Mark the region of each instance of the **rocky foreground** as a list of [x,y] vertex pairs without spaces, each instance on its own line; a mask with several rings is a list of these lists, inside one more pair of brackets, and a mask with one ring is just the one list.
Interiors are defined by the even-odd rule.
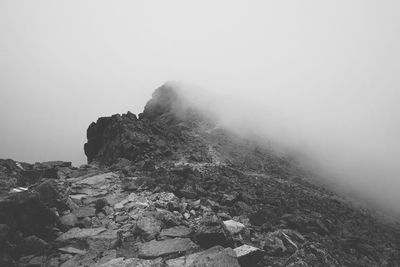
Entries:
[[0,238],[0,266],[175,266],[396,266],[400,266],[400,232],[398,226],[381,221],[330,192],[309,182],[309,177],[286,158],[259,144],[222,129],[206,115],[195,109],[184,105],[180,96],[172,87],[165,85],[157,90],[139,117],[131,113],[102,118],[88,128],[88,141],[84,149],[90,163],[77,168],[66,162],[59,161],[30,164],[0,159]]

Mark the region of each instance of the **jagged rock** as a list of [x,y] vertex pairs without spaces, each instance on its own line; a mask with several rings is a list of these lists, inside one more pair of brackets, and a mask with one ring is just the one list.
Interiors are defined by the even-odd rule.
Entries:
[[170,228],[167,229],[163,229],[160,234],[160,236],[171,237],[187,237],[192,233],[192,229],[189,228],[185,226],[178,226]]
[[196,233],[196,239],[198,244],[203,248],[208,248],[219,245],[224,246],[229,246],[229,236],[225,229],[224,225],[215,215],[210,217],[205,217],[202,221]]
[[143,216],[138,219],[136,226],[134,230],[134,233],[142,236],[145,240],[149,240],[153,239],[160,233],[162,224],[160,221],[155,218],[151,216]]
[[21,178],[21,172],[23,169],[21,165],[21,164],[10,159],[0,159],[0,192],[7,192],[12,188],[16,187],[18,184],[18,182]]
[[57,239],[58,242],[65,242],[71,240],[77,239],[78,240],[83,240],[88,238],[99,234],[102,232],[106,231],[106,229],[102,227],[98,227],[100,228],[91,228],[85,229],[77,228],[73,228],[59,236]]
[[264,249],[268,255],[273,256],[275,256],[279,257],[289,253],[288,249],[285,246],[282,240],[276,236],[270,236],[265,239]]
[[149,242],[141,244],[139,247],[139,251],[138,253],[140,258],[154,258],[166,256],[173,254],[181,254],[187,251],[198,249],[198,246],[189,239],[187,238],[177,238],[173,239],[169,239],[161,241],[157,241],[153,240]]
[[237,234],[241,232],[245,227],[245,225],[239,222],[232,220],[228,220],[223,222],[227,230],[233,235],[233,234]]
[[259,263],[263,256],[263,251],[255,247],[254,247],[247,245],[242,245],[242,246],[235,248],[234,251],[235,252],[238,259],[240,265],[243,266],[249,267],[251,266],[255,266]]
[[204,251],[192,254],[175,259],[173,259],[166,261],[167,267],[238,267],[240,266],[234,252],[231,248],[224,249],[223,247],[219,246],[215,246]]

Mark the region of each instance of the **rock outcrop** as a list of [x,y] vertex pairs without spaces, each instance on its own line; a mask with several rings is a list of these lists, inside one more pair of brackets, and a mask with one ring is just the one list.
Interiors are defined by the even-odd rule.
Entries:
[[[207,116],[185,102],[184,98],[170,84],[158,88],[140,116],[130,113],[101,118],[89,126],[85,151],[89,164],[76,168],[65,162],[53,162],[29,164],[6,160],[0,160],[0,178],[3,192],[0,196],[0,266],[263,266],[400,266],[399,226],[380,220],[323,188],[312,184],[305,173],[289,160],[276,154],[269,148],[220,128]],[[12,190],[20,185],[26,188]]]

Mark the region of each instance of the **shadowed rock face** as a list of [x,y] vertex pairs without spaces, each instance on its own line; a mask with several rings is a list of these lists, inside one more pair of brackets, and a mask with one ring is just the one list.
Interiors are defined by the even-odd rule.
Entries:
[[[11,179],[29,185],[29,190],[18,193],[0,194],[0,266],[143,266],[350,266],[398,266],[400,261],[400,228],[371,216],[369,212],[359,209],[325,189],[310,183],[307,175],[291,161],[254,141],[243,138],[217,126],[216,122],[189,105],[171,85],[167,84],[157,89],[139,117],[131,113],[100,118],[89,126],[85,151],[89,164],[76,168],[67,163],[57,162],[22,164],[9,160],[0,162],[3,182]],[[25,170],[33,176],[26,176]]]
[[190,136],[187,136],[188,130],[202,120],[203,116],[200,112],[186,105],[178,90],[168,85],[164,85],[156,90],[153,94],[153,98],[149,101],[145,107],[144,112],[139,115],[139,119],[133,114],[129,112],[126,114],[100,118],[89,126],[87,133],[88,142],[83,147],[89,163],[95,162],[103,164],[109,164],[116,163],[121,157],[133,161],[137,161],[156,158],[164,158],[191,142]]

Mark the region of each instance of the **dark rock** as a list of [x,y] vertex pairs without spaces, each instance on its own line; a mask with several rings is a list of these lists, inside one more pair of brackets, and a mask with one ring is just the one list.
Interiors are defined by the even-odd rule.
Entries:
[[176,238],[174,239],[169,239],[161,241],[157,241],[153,240],[149,242],[141,244],[139,247],[139,257],[147,259],[148,258],[154,258],[167,256],[172,254],[177,255],[181,254],[187,251],[198,249],[198,246],[189,239],[187,238]]
[[55,180],[50,179],[43,182],[37,186],[34,190],[39,193],[40,200],[47,206],[50,207],[54,207],[60,212],[64,211],[68,209],[68,205],[66,204],[65,189],[60,187]]
[[242,246],[235,248],[234,251],[238,259],[240,266],[247,267],[255,266],[259,263],[263,256],[264,252],[258,248],[247,245],[242,245]]
[[48,250],[49,246],[47,242],[41,239],[36,236],[29,236],[24,239],[24,246],[23,253],[26,255],[34,254],[38,254],[43,253],[47,248]]
[[230,242],[229,234],[228,234],[222,221],[215,216],[211,216],[209,217],[205,217],[202,221],[196,233],[195,237],[198,244],[203,248],[208,248],[219,245],[224,246],[224,247],[229,246]]
[[26,236],[35,235],[45,240],[50,239],[54,237],[53,233],[49,229],[53,226],[59,223],[58,217],[47,207],[40,201],[39,193],[25,192],[1,195],[0,198],[0,224],[6,224],[21,232]]

